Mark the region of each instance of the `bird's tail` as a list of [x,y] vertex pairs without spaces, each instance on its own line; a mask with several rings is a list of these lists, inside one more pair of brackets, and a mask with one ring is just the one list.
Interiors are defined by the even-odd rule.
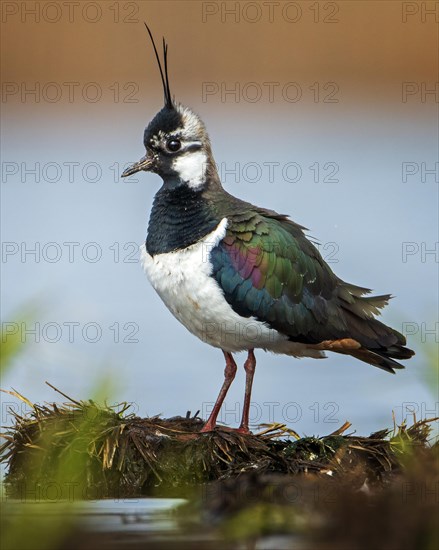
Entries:
[[391,373],[395,373],[395,369],[403,369],[405,367],[393,359],[408,359],[414,355],[414,351],[402,345],[394,345],[387,348],[370,349],[362,347],[357,350],[350,351],[349,354],[353,357]]
[[365,362],[389,372],[394,373],[394,369],[401,369],[405,368],[394,359],[403,360],[408,359],[414,355],[414,351],[406,347],[406,337],[394,329],[377,320],[375,316],[380,314],[380,310],[387,305],[391,295],[371,296],[364,296],[370,293],[368,289],[345,283],[342,296],[344,302],[343,307],[347,323],[351,337],[361,344],[360,348],[353,350],[340,351],[340,353],[347,353]]

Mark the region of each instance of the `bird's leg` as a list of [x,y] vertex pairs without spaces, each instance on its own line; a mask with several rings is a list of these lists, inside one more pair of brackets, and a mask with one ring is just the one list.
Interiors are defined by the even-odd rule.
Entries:
[[256,365],[256,361],[253,349],[248,350],[248,357],[244,364],[244,368],[246,372],[246,378],[245,393],[242,418],[240,426],[238,429],[238,432],[247,434],[251,433],[249,429],[249,411],[251,399],[251,393],[254,374]]
[[206,423],[200,432],[205,432],[212,431],[216,425],[216,421],[220,410],[229,388],[234,379],[236,374],[237,368],[236,364],[231,353],[223,351],[226,361],[226,365],[224,373],[225,378],[217,399],[210,415]]

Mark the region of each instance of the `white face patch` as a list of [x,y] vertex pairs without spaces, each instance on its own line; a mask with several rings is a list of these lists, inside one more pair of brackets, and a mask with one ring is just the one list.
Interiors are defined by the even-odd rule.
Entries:
[[203,150],[198,151],[188,152],[179,156],[173,160],[172,167],[177,173],[182,181],[192,188],[196,188],[205,182],[205,177],[207,158],[206,154]]

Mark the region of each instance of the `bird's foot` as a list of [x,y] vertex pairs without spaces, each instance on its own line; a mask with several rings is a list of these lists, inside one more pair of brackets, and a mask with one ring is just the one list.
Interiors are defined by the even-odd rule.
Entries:
[[199,432],[199,433],[203,433],[210,432],[214,430],[216,426],[217,425],[208,421]]
[[244,426],[241,426],[235,430],[233,430],[237,432],[238,433],[248,435],[253,435],[251,431],[250,431],[248,427]]
[[238,428],[232,428],[227,426],[223,426],[211,425],[209,423],[205,423],[207,424],[197,433],[204,433],[211,432],[217,430],[225,431],[229,432],[238,433],[246,435],[253,435],[249,429],[250,428],[241,426]]

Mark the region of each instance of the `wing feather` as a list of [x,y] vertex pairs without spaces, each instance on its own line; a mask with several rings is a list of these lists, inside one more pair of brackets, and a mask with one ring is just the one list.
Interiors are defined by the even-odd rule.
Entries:
[[[393,354],[406,355],[405,340],[403,336],[374,318],[390,299],[390,295],[368,296],[370,289],[346,283],[337,277],[324,261],[316,247],[306,237],[302,227],[289,220],[286,216],[254,208],[230,214],[226,237],[211,251],[212,275],[223,290],[225,298],[236,312],[245,317],[254,317],[286,335],[292,340],[312,345],[328,340],[351,338],[359,342],[365,348],[373,350],[381,356]],[[358,358],[367,356],[358,352]]]

